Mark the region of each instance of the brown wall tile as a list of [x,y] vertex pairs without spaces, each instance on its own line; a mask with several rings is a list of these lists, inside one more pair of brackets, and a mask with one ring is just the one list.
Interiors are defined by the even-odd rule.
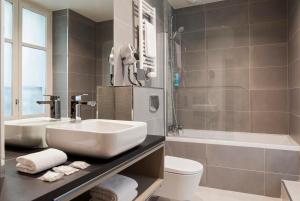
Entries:
[[193,51],[205,50],[205,32],[203,29],[202,31],[188,32],[183,33],[182,36],[182,42],[181,40],[182,47],[182,51],[188,51],[186,52]]
[[288,134],[289,130],[289,115],[288,113],[276,112],[252,112],[251,116],[253,117],[251,118],[252,124],[252,132],[258,133],[262,133],[281,134]]
[[300,143],[300,116],[294,115],[295,114],[290,114],[290,134],[293,139],[298,143]]
[[300,59],[295,60],[297,61],[291,62],[290,61],[288,68],[289,88],[300,88],[300,78],[299,80],[300,74]]
[[220,88],[214,87],[216,88],[210,88],[207,90],[208,102],[212,107],[212,109],[219,111],[250,111],[249,92],[248,90],[242,89],[226,89]]
[[212,69],[208,70],[208,86],[221,87],[234,87],[238,89],[248,89],[249,87],[249,70],[247,69]]
[[182,87],[203,87],[207,86],[207,71],[205,70],[200,70],[198,71],[189,71],[183,72],[183,76],[182,81],[181,83]]
[[239,48],[235,48],[221,49],[209,50],[206,52],[207,56],[207,67],[210,68],[248,68],[249,66],[249,48],[247,47],[243,47]]
[[180,125],[184,126],[184,128],[197,129],[204,129],[205,127],[205,112],[201,111],[193,110],[177,110],[178,120]]
[[266,152],[266,171],[269,172],[279,173],[284,174],[299,175],[300,171],[300,155],[298,151],[294,151],[276,150],[267,149]]
[[235,146],[213,145],[208,144],[207,147],[207,165],[212,166],[224,167],[233,168],[244,169],[249,170],[264,171],[264,165],[265,161],[264,154],[264,149],[252,148]]
[[251,131],[251,123],[250,114],[249,112],[245,112],[225,111],[216,111],[214,112],[206,112],[205,115],[205,129],[208,130],[232,131],[249,132]]
[[[202,11],[195,13],[191,13],[177,14],[176,17],[176,27],[179,28],[180,26],[184,26],[185,27],[185,31],[188,32],[203,30],[205,27],[205,17],[204,12],[200,12]],[[195,20],[196,19],[198,20]]]
[[241,27],[222,28],[212,29],[208,29],[206,32],[206,45],[207,49],[226,48],[235,47],[248,46],[249,44],[249,27],[247,26],[239,26]]
[[181,157],[197,161],[203,164],[204,165],[206,165],[206,144],[197,143],[181,142],[171,141],[167,141],[166,146],[166,154],[172,156]]
[[283,0],[263,0],[259,1],[250,1],[249,13],[250,17],[250,23],[258,23],[271,21],[275,21],[285,19],[287,18],[287,1]]
[[276,22],[272,22],[255,24],[250,25],[250,37],[251,45],[258,45],[276,43],[285,43],[287,40],[287,22],[285,21],[274,21]]
[[287,66],[287,44],[279,44],[275,45],[257,46],[253,46],[251,49],[251,67],[260,67]]
[[[197,52],[184,52],[181,54],[182,58],[182,66],[178,66],[183,68],[186,70],[201,70],[205,69],[205,64],[206,62],[205,57],[205,53],[204,51],[201,51]],[[180,56],[179,54],[178,56]]]
[[297,59],[299,59],[300,51],[300,29],[298,29],[289,39],[289,52],[288,57],[289,63],[291,63],[295,61]]
[[289,112],[288,103],[288,91],[286,90],[251,90],[251,111],[274,111]]
[[[224,27],[239,26],[243,25],[248,24],[248,6],[243,4],[239,5],[237,5],[239,4],[228,7],[215,9],[211,9],[206,11],[206,26],[207,28],[216,27]],[[230,13],[230,15],[227,14]]]
[[250,70],[250,81],[251,89],[286,89],[287,87],[287,70],[286,66],[281,68],[254,68]]
[[288,29],[289,33],[290,39],[294,33],[299,29],[300,25],[300,2],[297,0],[289,0],[288,3],[288,12],[289,30]]
[[295,88],[290,90],[290,109],[292,114],[296,115],[300,115],[300,88]]
[[228,190],[255,194],[264,195],[264,174],[263,172],[259,172],[242,170],[217,167],[208,166],[207,169],[207,185],[208,187],[224,189],[224,190]]

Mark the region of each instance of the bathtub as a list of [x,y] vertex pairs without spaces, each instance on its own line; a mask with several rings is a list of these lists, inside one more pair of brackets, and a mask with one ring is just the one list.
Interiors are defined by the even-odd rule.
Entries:
[[167,141],[195,142],[199,143],[224,145],[237,146],[251,147],[271,149],[289,150],[292,151],[300,151],[300,147],[298,143],[293,140],[289,135],[267,134],[255,133],[239,132],[219,131],[203,130],[185,129],[179,132],[179,136],[175,136],[173,133],[169,133],[168,138],[167,136]]
[[242,132],[212,131],[202,130],[183,129],[178,136],[174,136],[170,133],[167,137],[166,146],[166,154],[168,155],[186,158],[198,161],[204,165],[204,174],[200,185],[204,186],[233,191],[276,197],[280,197],[280,193],[281,179],[292,180],[299,180],[300,176],[300,146],[288,135],[248,133]]

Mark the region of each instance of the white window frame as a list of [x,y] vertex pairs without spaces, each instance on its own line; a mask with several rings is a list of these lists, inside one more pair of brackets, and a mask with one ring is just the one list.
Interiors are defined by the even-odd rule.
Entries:
[[[28,2],[24,0],[1,0],[4,1],[10,1],[13,5],[13,37],[12,41],[13,47],[13,71],[12,96],[13,104],[12,111],[12,115],[8,117],[5,117],[5,120],[18,119],[29,118],[36,117],[49,116],[50,110],[48,106],[45,106],[45,113],[28,115],[23,115],[22,112],[22,46],[41,50],[46,51],[47,60],[46,80],[46,89],[45,94],[52,94],[53,90],[52,61],[52,12],[38,6]],[[46,47],[40,47],[35,45],[27,44],[22,42],[22,10],[23,8],[42,15],[46,17],[47,22],[46,33]],[[31,104],[36,104],[35,102]]]

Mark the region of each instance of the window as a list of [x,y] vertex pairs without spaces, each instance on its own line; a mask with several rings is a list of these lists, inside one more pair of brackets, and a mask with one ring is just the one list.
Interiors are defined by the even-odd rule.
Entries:
[[5,26],[4,33],[5,40],[4,45],[4,79],[4,109],[5,107],[4,114],[6,116],[11,116],[12,114],[13,109],[12,104],[13,97],[12,88],[12,84],[13,62],[13,39],[12,35],[13,31],[13,5],[11,2],[5,1],[4,4],[4,28]]
[[4,105],[5,103],[4,111],[6,119],[16,119],[31,116],[44,116],[48,111],[44,105],[38,105],[35,101],[44,100],[43,94],[51,94],[51,78],[52,80],[51,71],[52,60],[51,49],[51,13],[45,10],[19,0],[4,0],[4,34],[5,38],[4,51]]

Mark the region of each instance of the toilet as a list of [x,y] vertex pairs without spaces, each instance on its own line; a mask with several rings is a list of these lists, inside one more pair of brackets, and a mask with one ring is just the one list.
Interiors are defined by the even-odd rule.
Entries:
[[169,156],[165,156],[165,167],[164,171],[165,175],[164,181],[161,187],[155,194],[157,196],[169,199],[176,201],[187,201],[192,199],[193,195],[199,184],[203,173],[203,165],[200,163],[192,160],[181,158]]

